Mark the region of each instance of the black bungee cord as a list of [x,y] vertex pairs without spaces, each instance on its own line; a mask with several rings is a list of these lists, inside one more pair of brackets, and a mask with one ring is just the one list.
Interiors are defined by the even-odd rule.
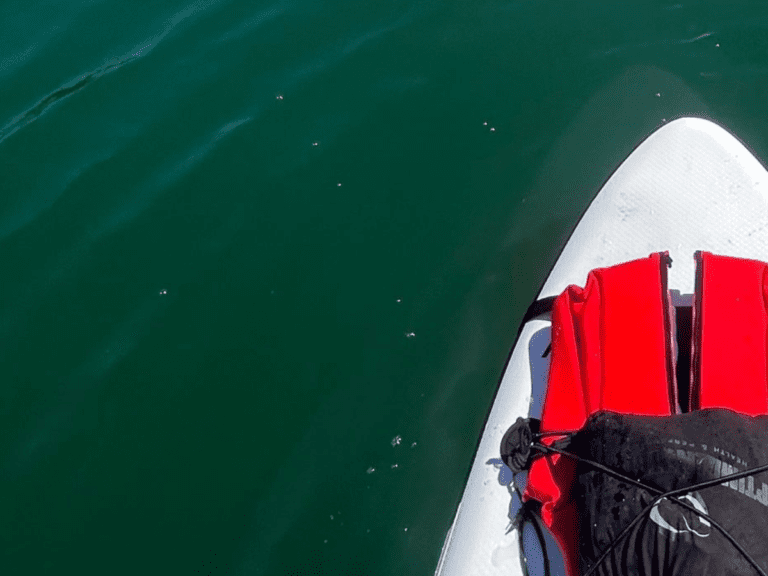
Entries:
[[523,530],[526,522],[529,522],[534,528],[540,545],[544,567],[544,572],[546,576],[550,576],[550,564],[541,519],[534,508],[538,502],[531,500],[524,502],[519,488],[515,484],[514,488],[516,493],[522,504],[513,523],[513,527],[517,528],[518,534],[519,547],[521,552],[520,558],[523,576],[529,576],[527,564],[528,560],[524,552],[524,547]]
[[[664,492],[618,472],[602,464],[561,449],[554,445],[546,445],[538,441],[549,436],[565,436],[566,438],[555,440],[555,444],[563,442],[567,445],[575,431],[559,431],[539,432],[540,424],[538,420],[519,417],[503,438],[501,448],[502,459],[514,474],[529,468],[534,459],[554,454],[558,454],[589,465],[616,478],[650,492],[656,496],[618,535],[583,576],[591,576],[621,541],[653,508],[656,504],[665,498],[691,511],[712,524],[742,555],[760,576],[768,576],[765,572],[741,545],[731,536],[729,532],[708,514],[675,497],[683,495],[768,470],[768,465],[763,465],[715,479],[702,482],[686,487]],[[533,521],[545,560],[545,575],[550,576],[550,570],[543,533],[539,518],[532,508],[524,503],[516,520],[522,554],[521,558],[524,574],[528,575],[523,547],[522,531],[525,521]],[[519,489],[515,488],[522,501]]]
[[665,498],[695,513],[708,521],[726,537],[729,541],[745,558],[761,576],[767,575],[743,547],[731,536],[729,532],[708,514],[681,500],[672,498],[694,491],[717,485],[768,470],[768,465],[763,465],[716,479],[698,483],[687,487],[664,492],[635,480],[596,462],[578,456],[572,453],[539,443],[535,443],[534,447],[565,456],[590,465],[621,480],[635,485],[657,495],[630,523],[611,543],[596,562],[583,576],[590,576],[615,547],[629,532],[657,503]]

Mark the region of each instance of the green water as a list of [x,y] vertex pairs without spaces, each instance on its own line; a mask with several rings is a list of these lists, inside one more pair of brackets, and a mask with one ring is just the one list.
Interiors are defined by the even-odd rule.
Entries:
[[361,2],[288,0],[255,4],[238,0],[161,3],[138,7],[133,2],[0,2],[0,502],[0,566],[5,574],[432,575],[516,328],[578,217],[617,164],[650,132],[676,116],[707,116],[732,131],[764,160],[768,152],[768,8],[750,2],[603,2],[380,0]]

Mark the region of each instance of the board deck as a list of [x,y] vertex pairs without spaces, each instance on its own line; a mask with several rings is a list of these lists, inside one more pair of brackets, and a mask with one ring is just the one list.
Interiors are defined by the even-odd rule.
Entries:
[[[684,305],[694,290],[694,251],[705,250],[717,254],[768,261],[768,171],[736,137],[708,119],[682,118],[662,126],[638,146],[606,182],[579,221],[537,297],[556,296],[572,283],[583,286],[589,271],[668,250],[673,260],[668,277],[674,305]],[[465,490],[446,538],[435,576],[497,576],[522,575],[517,532],[509,524],[520,503],[509,484],[512,475],[500,462],[499,445],[503,434],[518,416],[540,416],[546,384],[549,358],[540,358],[550,341],[550,323],[546,318],[529,321],[524,327],[505,368],[475,456]],[[542,573],[537,541],[525,533],[526,551],[531,575]],[[564,574],[563,562],[551,538],[547,539],[552,574]]]

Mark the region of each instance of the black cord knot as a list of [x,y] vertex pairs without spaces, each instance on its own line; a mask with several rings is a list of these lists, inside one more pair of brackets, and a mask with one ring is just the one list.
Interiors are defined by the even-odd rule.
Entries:
[[503,437],[500,448],[502,459],[513,473],[517,473],[529,467],[532,457],[534,437],[538,434],[540,426],[540,421],[532,418],[526,419],[519,417],[516,421],[508,430]]

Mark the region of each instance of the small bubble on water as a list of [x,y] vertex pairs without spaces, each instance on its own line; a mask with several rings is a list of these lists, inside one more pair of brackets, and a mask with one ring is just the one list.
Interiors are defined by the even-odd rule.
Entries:
[[334,516],[332,513],[330,516],[331,521],[332,520],[334,520]]

